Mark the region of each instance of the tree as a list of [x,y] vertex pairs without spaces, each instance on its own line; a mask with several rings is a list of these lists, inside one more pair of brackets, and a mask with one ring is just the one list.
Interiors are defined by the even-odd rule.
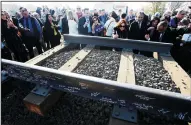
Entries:
[[173,12],[175,11],[182,6],[184,2],[169,2],[167,5],[167,9],[168,9]]
[[146,6],[144,8],[145,13],[154,15],[157,11],[158,12],[162,14],[164,13],[165,9],[165,7],[166,3],[164,2],[151,2]]

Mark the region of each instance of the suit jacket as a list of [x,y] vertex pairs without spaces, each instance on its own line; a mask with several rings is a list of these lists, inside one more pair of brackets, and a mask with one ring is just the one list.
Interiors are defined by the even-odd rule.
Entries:
[[[42,29],[37,19],[33,17],[29,17],[31,18],[31,22],[34,32],[33,30],[33,35],[32,36],[40,39],[40,38],[42,34]],[[31,33],[30,32],[26,32],[24,30],[22,36],[23,34],[26,38],[26,36],[31,36]],[[23,16],[20,20],[19,18],[19,24],[20,22],[23,27],[24,25],[24,18]]]
[[144,17],[143,22],[147,25],[149,20],[148,16],[144,14]]
[[150,41],[164,42],[167,43],[175,43],[177,34],[176,29],[168,28],[167,29],[163,34],[161,41],[160,38],[160,32],[157,31],[159,30],[156,30],[154,31],[152,36],[150,36]]
[[147,25],[143,22],[142,21],[141,28],[139,28],[139,25],[137,21],[135,21],[131,23],[129,30],[129,39],[141,40],[145,40],[145,34],[147,30]]
[[[86,26],[84,29],[83,25],[84,25],[86,21],[85,17],[81,17],[79,20],[78,26],[78,30],[79,34],[84,35],[89,35],[88,31],[88,27]],[[89,17],[90,25],[90,27],[92,27],[93,21],[91,17]]]

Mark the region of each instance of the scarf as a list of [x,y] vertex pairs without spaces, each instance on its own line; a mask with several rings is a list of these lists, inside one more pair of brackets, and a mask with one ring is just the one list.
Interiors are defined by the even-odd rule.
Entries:
[[55,27],[53,23],[51,23],[51,27],[54,31],[54,36],[58,35],[57,34]]

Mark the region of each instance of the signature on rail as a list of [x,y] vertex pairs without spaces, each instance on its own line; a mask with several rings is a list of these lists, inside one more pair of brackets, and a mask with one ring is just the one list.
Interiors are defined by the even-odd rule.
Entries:
[[148,110],[150,108],[154,109],[153,108],[153,106],[151,106],[143,104],[137,103],[133,103],[133,105],[137,106],[135,107],[139,109]]
[[188,112],[184,113],[181,113],[175,114],[175,117],[177,117],[181,120],[183,120],[188,113]]
[[97,97],[100,93],[98,92],[93,92],[95,93],[91,93],[91,96]]
[[169,113],[171,111],[165,111],[165,109],[161,109],[157,111],[163,114]]
[[99,100],[102,101],[114,104],[118,102],[112,100],[111,98],[103,97]]
[[67,87],[63,89],[66,90],[72,93],[77,93],[80,89],[76,87]]
[[137,97],[143,100],[150,101],[148,100],[154,99],[156,98],[152,98],[142,95],[135,95],[135,97]]

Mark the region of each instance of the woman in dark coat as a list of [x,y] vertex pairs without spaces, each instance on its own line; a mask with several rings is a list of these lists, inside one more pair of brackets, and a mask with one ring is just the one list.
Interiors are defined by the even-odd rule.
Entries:
[[15,26],[12,20],[8,19],[7,18],[4,12],[3,14],[2,12],[1,17],[1,34],[2,36],[5,40],[6,45],[14,54],[15,60],[22,62],[24,62],[28,60],[27,55],[26,47],[23,45],[23,41],[21,39],[18,35],[18,27]]
[[121,20],[117,25],[118,26],[114,27],[113,36],[113,38],[117,39],[115,38],[120,38],[127,39],[128,37],[129,30],[129,26],[127,24],[125,20]]
[[[122,21],[119,21],[116,27],[114,27],[113,33],[113,37],[114,39],[118,38],[127,39],[128,37],[129,30],[129,26],[127,24],[125,20],[120,20]],[[115,50],[119,51],[122,49],[116,48],[115,49]]]
[[61,36],[59,31],[58,30],[59,28],[56,24],[55,26],[55,22],[54,22],[52,17],[51,14],[47,14],[46,16],[46,20],[45,25],[43,29],[44,40],[47,42],[47,46],[48,50],[50,48],[49,43],[50,41],[51,48],[52,48],[60,44],[60,42]]

